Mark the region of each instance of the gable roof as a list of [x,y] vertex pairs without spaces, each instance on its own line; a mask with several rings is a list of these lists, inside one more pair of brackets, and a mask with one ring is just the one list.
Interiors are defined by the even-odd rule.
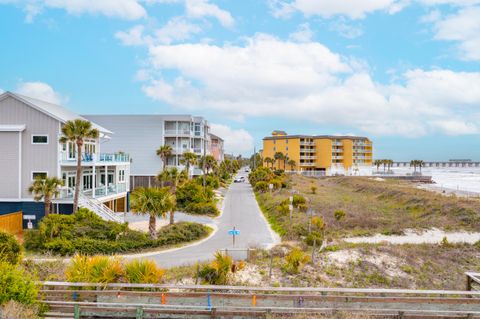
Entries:
[[8,92],[8,91],[0,95],[0,101],[7,97],[11,97],[18,100],[43,113],[63,123],[71,120],[80,119],[88,121],[92,123],[92,127],[98,130],[99,132],[107,134],[114,134],[111,131],[91,121],[90,121],[62,106],[41,100],[16,93]]

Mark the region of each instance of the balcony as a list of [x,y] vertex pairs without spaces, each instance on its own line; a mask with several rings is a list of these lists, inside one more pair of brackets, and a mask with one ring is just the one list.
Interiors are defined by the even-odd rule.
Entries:
[[344,152],[343,148],[332,148],[332,153],[342,153]]
[[165,129],[164,131],[164,135],[167,136],[194,136],[193,131],[192,131],[188,129]]
[[300,148],[300,152],[309,153],[314,153],[316,152],[315,148]]
[[[130,159],[129,154],[123,153],[100,153],[94,154],[82,153],[82,159],[81,163],[86,166],[95,165],[103,165],[108,164],[112,165],[117,164],[123,164],[130,163]],[[60,157],[61,165],[74,166],[77,164],[77,160],[76,156],[72,157],[71,158],[67,152],[61,152]]]
[[316,156],[300,156],[301,161],[302,160],[305,160],[316,159]]
[[313,142],[304,142],[306,141],[302,142],[301,140],[300,145],[303,146],[313,146],[316,144]]
[[[95,197],[98,198],[125,193],[127,190],[127,183],[119,183],[117,184],[111,184],[108,186],[100,186],[96,187],[95,192]],[[63,200],[68,200],[73,199],[74,195],[74,188],[62,187],[58,196],[56,199]],[[93,198],[93,189],[83,189],[82,192],[83,195],[89,198]]]
[[332,146],[343,146],[343,143],[341,142],[333,141],[332,144]]
[[300,166],[307,166],[312,167],[310,166],[315,166],[315,163],[311,162],[300,162]]
[[343,156],[332,156],[332,159],[335,160],[340,160],[344,158]]

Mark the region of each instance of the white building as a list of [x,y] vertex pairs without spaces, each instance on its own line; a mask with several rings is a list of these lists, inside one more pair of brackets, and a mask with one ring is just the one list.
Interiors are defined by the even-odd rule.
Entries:
[[[204,118],[190,115],[83,115],[87,118],[114,131],[115,138],[104,147],[109,152],[117,152],[122,151],[131,155],[131,182],[132,188],[141,186],[146,187],[155,185],[155,178],[162,169],[163,163],[160,157],[156,155],[156,150],[163,145],[170,145],[174,153],[167,159],[166,166],[170,167],[174,166],[184,169],[181,160],[182,154],[186,152],[193,152],[199,156],[210,155],[210,129],[209,124]],[[190,174],[199,176],[203,172],[197,167],[192,167]]]
[[[0,183],[0,215],[20,211],[28,215],[35,215],[37,221],[44,216],[44,204],[35,202],[28,189],[37,176],[57,177],[63,179],[65,184],[59,197],[54,200],[53,212],[64,213],[72,213],[73,203],[73,189],[75,185],[77,156],[73,143],[59,143],[62,127],[67,121],[77,119],[82,117],[61,106],[10,92],[0,94],[0,175],[2,179]],[[100,132],[99,138],[85,141],[82,158],[83,175],[80,184],[81,189],[80,206],[88,208],[103,218],[110,220],[120,220],[114,212],[125,212],[128,208],[128,200],[130,168],[129,155],[124,153],[103,153],[105,147],[113,141],[113,134],[109,129],[92,122],[92,126]]]

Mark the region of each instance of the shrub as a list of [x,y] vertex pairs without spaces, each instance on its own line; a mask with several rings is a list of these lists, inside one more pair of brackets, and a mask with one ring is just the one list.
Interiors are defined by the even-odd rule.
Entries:
[[323,234],[317,231],[313,231],[308,235],[307,236],[305,240],[305,243],[310,246],[313,246],[315,242],[316,247],[320,247],[322,245],[323,241]]
[[299,195],[295,194],[294,196],[293,194],[293,199],[292,203],[294,207],[299,208],[297,207],[301,204],[306,204],[306,198],[301,195]]
[[268,191],[269,189],[269,184],[267,182],[263,181],[260,181],[255,184],[254,189],[257,192],[261,192],[263,193]]
[[188,222],[182,222],[171,225],[166,226],[160,229],[158,233],[157,245],[160,246],[169,245],[173,245],[185,242],[196,240],[204,237],[208,235],[211,229],[201,224]]
[[206,202],[208,203],[192,203],[188,205],[185,209],[185,212],[191,214],[200,215],[217,216],[221,213],[220,212],[215,204],[210,202]]
[[298,204],[297,208],[299,211],[304,213],[307,212],[308,208],[308,205],[306,204]]
[[165,271],[157,266],[154,261],[148,260],[137,260],[139,259],[128,262],[124,265],[125,269],[125,278],[128,283],[146,283],[155,284],[160,282],[165,273]]
[[267,182],[274,178],[274,175],[270,168],[264,167],[260,167],[253,171],[251,172],[248,177],[249,180],[252,185],[256,185],[259,182],[264,181],[262,182]]
[[294,248],[285,258],[286,262],[283,266],[282,269],[286,272],[290,274],[297,274],[301,269],[304,265],[310,261],[310,257],[301,250],[298,248]]
[[208,283],[216,285],[224,285],[228,283],[228,277],[234,265],[233,260],[230,256],[222,254],[220,251],[215,254],[215,259],[209,264],[204,265],[200,271],[198,276]]
[[214,198],[214,194],[212,189],[210,187],[206,187],[204,192],[203,188],[196,180],[192,180],[187,182],[181,186],[177,188],[176,194],[177,206],[179,208],[184,208],[188,205],[192,203],[199,203],[212,202]]
[[11,300],[27,305],[37,304],[38,289],[35,284],[33,279],[22,269],[15,265],[5,262],[0,262],[0,306]]
[[273,185],[273,189],[278,190],[282,188],[282,180],[278,178],[274,178],[269,181],[270,182],[268,183]]
[[273,171],[274,175],[279,176],[283,176],[284,174],[284,170],[282,169],[278,169]]
[[346,213],[342,210],[336,210],[334,213],[334,217],[336,221],[339,221],[343,219],[346,215]]
[[5,232],[0,231],[0,261],[4,261],[11,264],[17,264],[21,258],[22,250],[20,245],[14,236]]
[[[206,175],[205,178],[205,185],[210,188],[213,189],[218,189],[220,185],[220,181],[219,177],[211,175]],[[203,189],[203,177],[202,176],[195,178],[195,182],[196,181],[198,185],[202,186],[202,191]]]
[[312,194],[316,194],[317,188],[315,185],[313,185],[310,187],[311,191]]
[[107,256],[101,256],[99,255],[90,257],[82,255],[75,255],[72,259],[71,263],[66,270],[66,277],[69,282],[78,282],[101,283],[105,283],[103,284],[118,282],[121,277],[125,274],[120,259],[116,258],[111,258]]

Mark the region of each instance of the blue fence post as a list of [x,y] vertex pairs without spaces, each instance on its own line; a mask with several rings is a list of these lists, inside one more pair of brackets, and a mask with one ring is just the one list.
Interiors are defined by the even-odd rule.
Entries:
[[207,306],[208,310],[211,310],[212,309],[211,300],[211,296],[209,292],[207,295]]

